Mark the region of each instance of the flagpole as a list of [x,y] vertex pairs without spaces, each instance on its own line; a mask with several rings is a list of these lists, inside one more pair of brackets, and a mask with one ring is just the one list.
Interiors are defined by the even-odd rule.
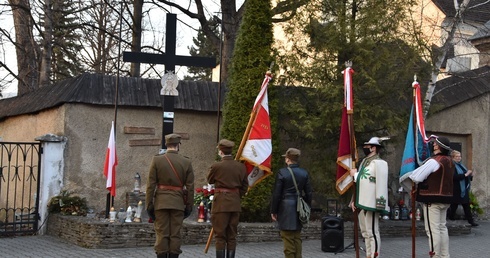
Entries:
[[[412,258],[415,258],[416,252],[415,254],[416,246],[416,228],[415,207],[415,184],[412,180],[412,189],[410,195],[411,195],[412,217],[411,221],[412,229],[411,231],[412,235]],[[413,114],[412,118],[413,122],[413,127],[414,139],[416,139],[415,133],[416,134],[417,132],[417,117],[418,117],[415,112],[416,106],[416,90],[414,86],[413,88],[413,108],[412,112]],[[416,144],[414,144],[416,161],[418,164],[417,149]],[[417,78],[415,74],[414,77],[414,82],[416,82]]]
[[212,226],[208,237],[208,238],[204,251],[204,253],[207,253],[210,246],[210,244],[214,234],[214,230]]
[[[351,157],[351,168],[355,168],[356,153],[355,138],[354,132],[355,132],[354,126],[353,115],[353,106],[351,110],[347,110],[347,116],[349,132],[350,151]],[[358,220],[358,209],[355,209],[353,216],[354,228],[354,243],[356,254],[356,258],[359,258],[359,244],[358,227],[359,229]],[[355,202],[356,198],[356,191],[357,189],[354,181],[353,201]],[[347,68],[352,68],[352,61],[347,61],[345,64]]]
[[[118,57],[117,66],[115,90],[114,119],[114,141],[116,141],[116,126],[117,122],[118,100],[119,79],[120,75],[120,60],[121,46],[122,24],[123,6],[123,2],[121,2],[120,7],[120,11],[119,16],[120,14],[119,25],[119,34],[118,53]],[[109,214],[110,208],[114,206],[114,196],[111,196],[110,192],[108,194],[107,192],[106,202],[106,206],[105,217],[109,219]]]
[[[355,163],[355,151],[356,151],[354,135],[353,132],[354,132],[354,128],[352,114],[348,114],[349,131],[350,137],[351,159],[351,168],[355,168],[356,164]],[[358,216],[359,212],[356,208],[353,215],[354,229],[354,243],[356,254],[356,258],[360,258],[359,249],[359,244],[358,227],[359,229],[358,220]],[[354,186],[353,197],[354,203],[356,199],[356,191],[357,189],[355,181],[353,185]]]

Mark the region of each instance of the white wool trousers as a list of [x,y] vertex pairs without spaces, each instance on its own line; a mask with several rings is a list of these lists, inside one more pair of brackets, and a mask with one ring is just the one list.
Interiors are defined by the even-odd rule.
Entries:
[[450,204],[434,203],[428,204],[424,203],[423,209],[425,230],[427,235],[429,239],[429,251],[435,252],[434,258],[449,258],[449,241],[448,230],[446,224],[446,215]]
[[359,226],[363,237],[365,242],[366,250],[366,257],[380,257],[379,252],[380,254],[380,246],[381,242],[379,230],[379,214],[372,211],[360,210],[358,218],[359,218]]

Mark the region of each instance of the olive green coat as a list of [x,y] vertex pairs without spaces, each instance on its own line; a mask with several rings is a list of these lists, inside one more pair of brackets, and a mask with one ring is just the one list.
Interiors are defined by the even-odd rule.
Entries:
[[[150,166],[148,178],[146,194],[146,205],[148,210],[153,205],[155,210],[166,209],[184,210],[186,205],[192,205],[194,196],[194,175],[191,160],[174,150],[168,150],[166,154],[154,156]],[[180,186],[185,185],[188,193],[188,203],[184,205],[183,198],[183,192],[181,191],[158,189],[158,185]],[[180,178],[180,181],[175,174],[165,156],[170,160],[176,172]]]
[[247,174],[245,165],[235,160],[230,156],[224,156],[221,161],[212,165],[208,174],[207,179],[210,184],[214,184],[215,189],[221,188],[234,189],[238,189],[238,192],[232,192],[218,193],[215,191],[212,207],[212,213],[223,212],[241,212],[241,203],[240,205],[241,197],[246,193],[248,186]]

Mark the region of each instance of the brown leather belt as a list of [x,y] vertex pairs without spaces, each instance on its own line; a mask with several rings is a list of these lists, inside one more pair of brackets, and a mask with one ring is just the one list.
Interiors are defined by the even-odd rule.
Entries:
[[176,186],[166,185],[158,184],[158,189],[165,190],[171,190],[178,191],[182,191],[182,187]]
[[239,191],[239,189],[237,188],[215,188],[215,193],[238,193]]

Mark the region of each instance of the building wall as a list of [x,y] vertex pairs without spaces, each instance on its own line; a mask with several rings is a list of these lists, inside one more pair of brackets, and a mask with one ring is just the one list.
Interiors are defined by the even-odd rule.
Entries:
[[426,41],[428,45],[434,44],[435,45],[441,46],[443,42],[441,42],[441,33],[442,35],[441,25],[443,21],[446,17],[444,13],[434,4],[432,0],[417,0],[417,4],[413,5],[410,9],[410,17],[412,17],[411,21],[404,25],[409,27],[403,27],[402,25],[401,31],[410,31],[410,27],[414,26],[419,29],[422,33],[421,37]]
[[477,98],[465,102],[444,110],[428,117],[426,121],[426,130],[430,133],[447,136],[452,142],[462,142],[463,163],[470,169],[474,169],[475,173],[471,188],[475,194],[481,206],[487,209],[487,215],[490,204],[489,198],[490,184],[490,175],[489,177],[490,161],[488,158],[488,151],[490,147],[490,132],[487,127],[490,123],[490,94],[488,93]]
[[0,122],[0,138],[4,141],[13,142],[17,141],[34,142],[36,137],[49,133],[60,135],[64,135],[64,114],[65,110],[64,106],[54,108],[32,115],[21,115],[13,117],[10,117]]
[[[107,191],[105,185],[106,181],[103,175],[103,169],[111,125],[114,115],[114,106],[100,106],[74,103],[43,111],[33,115],[24,115],[8,118],[0,122],[0,137],[5,141],[27,141],[32,142],[36,137],[50,133],[65,136],[67,140],[65,151],[64,185],[63,189],[87,199],[89,207],[98,212],[105,209]],[[118,159],[116,179],[116,193],[115,204],[116,208],[125,208],[126,198],[126,192],[133,191],[134,187],[134,177],[137,172],[141,175],[142,191],[146,190],[146,185],[148,170],[152,157],[159,153],[162,134],[162,110],[158,108],[138,108],[118,107],[116,133],[116,144]],[[174,132],[184,134],[188,139],[183,139],[180,153],[192,159],[196,178],[196,186],[204,185],[208,167],[214,162],[216,157],[217,127],[217,120],[216,113],[208,112],[193,112],[176,110]],[[154,134],[134,134],[124,133],[124,127],[146,127],[154,129]],[[153,140],[153,145],[130,146],[130,140]]]
[[[67,120],[66,125],[66,132],[68,139],[65,179],[67,189],[72,189],[77,193],[81,193],[89,199],[89,204],[99,210],[104,208],[106,201],[105,178],[103,174],[103,167],[110,129],[114,114],[113,107],[104,107],[79,104],[69,104],[66,113]],[[160,142],[162,135],[162,110],[158,108],[134,108],[120,107],[117,114],[116,135],[116,144],[118,160],[116,183],[116,189],[115,208],[124,208],[126,193],[134,190],[134,178],[137,172],[141,175],[142,191],[146,191],[146,184],[149,166],[154,155],[158,154],[161,147]],[[180,153],[190,158],[193,162],[193,166],[196,176],[196,185],[204,184],[204,177],[210,164],[214,161],[216,153],[216,119],[212,119],[215,114],[200,112],[182,112],[176,111],[175,117],[174,132],[188,135],[189,139],[184,139],[180,148]],[[134,134],[124,133],[124,127],[146,127],[154,129],[154,134]],[[156,145],[136,146],[130,146],[130,140],[142,140],[145,139],[158,139]]]

